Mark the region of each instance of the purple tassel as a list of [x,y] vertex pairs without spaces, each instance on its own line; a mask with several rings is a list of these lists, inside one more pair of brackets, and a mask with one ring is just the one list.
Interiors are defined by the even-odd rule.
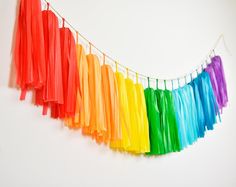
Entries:
[[210,76],[211,82],[213,89],[217,102],[219,108],[222,114],[222,108],[226,106],[228,101],[227,87],[225,79],[224,71],[222,61],[220,57],[221,56],[215,56],[211,58],[211,62],[205,70],[206,71],[208,72]]

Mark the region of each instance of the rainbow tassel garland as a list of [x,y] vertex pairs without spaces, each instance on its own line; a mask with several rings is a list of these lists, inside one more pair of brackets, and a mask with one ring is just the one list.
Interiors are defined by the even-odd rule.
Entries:
[[62,28],[59,28],[58,20],[55,14],[49,10],[49,3],[46,10],[41,11],[40,1],[21,0],[17,20],[17,27],[14,50],[14,62],[16,70],[16,81],[21,90],[20,100],[24,100],[27,90],[33,90],[35,94],[35,105],[43,107],[43,114],[46,115],[48,108],[51,112],[51,117],[62,119],[67,127],[74,129],[82,129],[82,133],[91,137],[98,143],[104,143],[114,150],[126,151],[134,154],[157,155],[180,151],[205,136],[206,130],[213,130],[217,121],[223,108],[227,105],[228,99],[227,89],[221,56],[213,56],[209,65],[195,78],[183,86],[172,90],[163,90],[157,87],[156,89],[151,88],[148,78],[148,88],[144,89],[138,81],[138,75],[136,75],[136,83],[129,77],[127,68],[127,78],[116,68],[115,73],[111,66],[106,64],[100,65],[99,58],[93,53],[86,55],[82,45],[78,44],[78,33],[75,41],[73,34],[70,29],[64,26],[64,18]]

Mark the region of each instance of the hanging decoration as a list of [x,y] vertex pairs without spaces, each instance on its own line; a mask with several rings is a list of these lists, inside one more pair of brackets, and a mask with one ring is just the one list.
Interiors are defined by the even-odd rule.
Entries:
[[[42,107],[42,114],[46,115],[50,111],[51,117],[62,120],[69,129],[81,129],[83,134],[89,136],[97,142],[107,144],[111,149],[129,152],[134,154],[157,155],[180,151],[196,142],[198,138],[204,138],[206,130],[213,130],[216,123],[221,120],[220,116],[228,101],[227,89],[222,60],[220,56],[216,55],[214,49],[210,53],[210,62],[205,62],[200,65],[202,69],[200,73],[198,67],[193,71],[183,77],[162,80],[157,78],[152,78],[138,73],[122,65],[101,51],[82,35],[67,21],[46,1],[46,9],[41,11],[41,0],[20,0],[19,9],[16,24],[16,32],[13,58],[16,69],[16,81],[21,91],[20,100],[24,100],[27,92],[32,89],[35,99],[35,105]],[[79,42],[79,36],[89,44],[89,54],[85,53],[84,47]],[[102,66],[96,53],[92,53],[93,48],[103,55]],[[148,84],[146,89],[139,81],[140,77],[145,78]],[[156,89],[150,86],[150,80],[156,80]],[[115,64],[115,71],[107,62],[107,58]],[[165,89],[160,89],[158,81],[164,81]],[[167,89],[167,81],[171,81],[173,89]],[[135,81],[130,78],[130,73],[135,73],[136,77]],[[120,72],[118,68],[125,68],[126,76]],[[181,86],[179,79],[185,78],[185,85]],[[57,14],[63,20],[60,28]],[[178,87],[174,88],[174,81],[178,81]],[[191,81],[187,82],[187,76],[191,76]],[[195,70],[198,76],[193,77]]]

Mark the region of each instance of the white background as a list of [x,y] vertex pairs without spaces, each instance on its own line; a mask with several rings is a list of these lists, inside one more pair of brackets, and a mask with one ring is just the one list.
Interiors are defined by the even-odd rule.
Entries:
[[177,1],[165,0],[147,1],[121,0],[117,1],[101,0],[97,1],[87,0],[64,0],[51,1],[54,7],[82,33],[100,48],[124,64],[140,72],[151,76],[171,78],[179,76],[189,71],[204,60],[220,34],[223,33],[232,57],[228,54],[221,41],[215,52],[221,55],[224,63],[229,95],[229,103],[223,114],[221,124],[217,124],[215,130],[207,133],[205,138],[181,152],[159,157],[148,158],[141,156],[137,157],[112,151],[103,145],[98,145],[89,138],[81,135],[80,131],[69,130],[59,121],[41,116],[41,108],[34,107],[30,102],[30,94],[27,95],[27,101],[19,102],[19,91],[8,86],[10,74],[12,33],[15,19],[16,0],[0,0],[0,140],[0,187],[7,187],[54,187],[87,186],[91,185],[104,186],[200,186],[231,187],[236,186],[236,126],[235,107],[236,101],[235,97],[236,65],[235,59],[236,45],[236,0],[183,0]]

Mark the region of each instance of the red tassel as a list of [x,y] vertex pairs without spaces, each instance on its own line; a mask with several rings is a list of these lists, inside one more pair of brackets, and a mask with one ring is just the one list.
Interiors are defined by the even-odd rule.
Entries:
[[[37,90],[36,93],[36,104],[39,105],[49,106],[51,103],[63,104],[63,95],[62,78],[61,55],[60,40],[60,36],[58,20],[56,16],[52,11],[48,10],[44,10],[42,13],[43,22],[44,34],[45,49],[46,69],[46,81],[45,85],[41,90]],[[47,109],[46,112],[44,109],[44,114],[47,113]]]
[[60,29],[61,53],[62,71],[62,82],[63,88],[64,104],[62,105],[56,105],[52,107],[52,112],[51,116],[56,116],[57,114],[59,118],[74,117],[75,114],[76,104],[77,91],[79,87],[79,80],[77,66],[76,50],[75,41],[72,33],[69,28],[64,27]]
[[46,78],[45,61],[44,46],[43,27],[41,9],[41,2],[38,0],[21,0],[20,3],[18,16],[17,23],[15,40],[14,57],[14,62],[16,70],[16,77],[18,86],[26,92],[22,94],[20,99],[24,99],[27,89],[40,89],[45,83]]

